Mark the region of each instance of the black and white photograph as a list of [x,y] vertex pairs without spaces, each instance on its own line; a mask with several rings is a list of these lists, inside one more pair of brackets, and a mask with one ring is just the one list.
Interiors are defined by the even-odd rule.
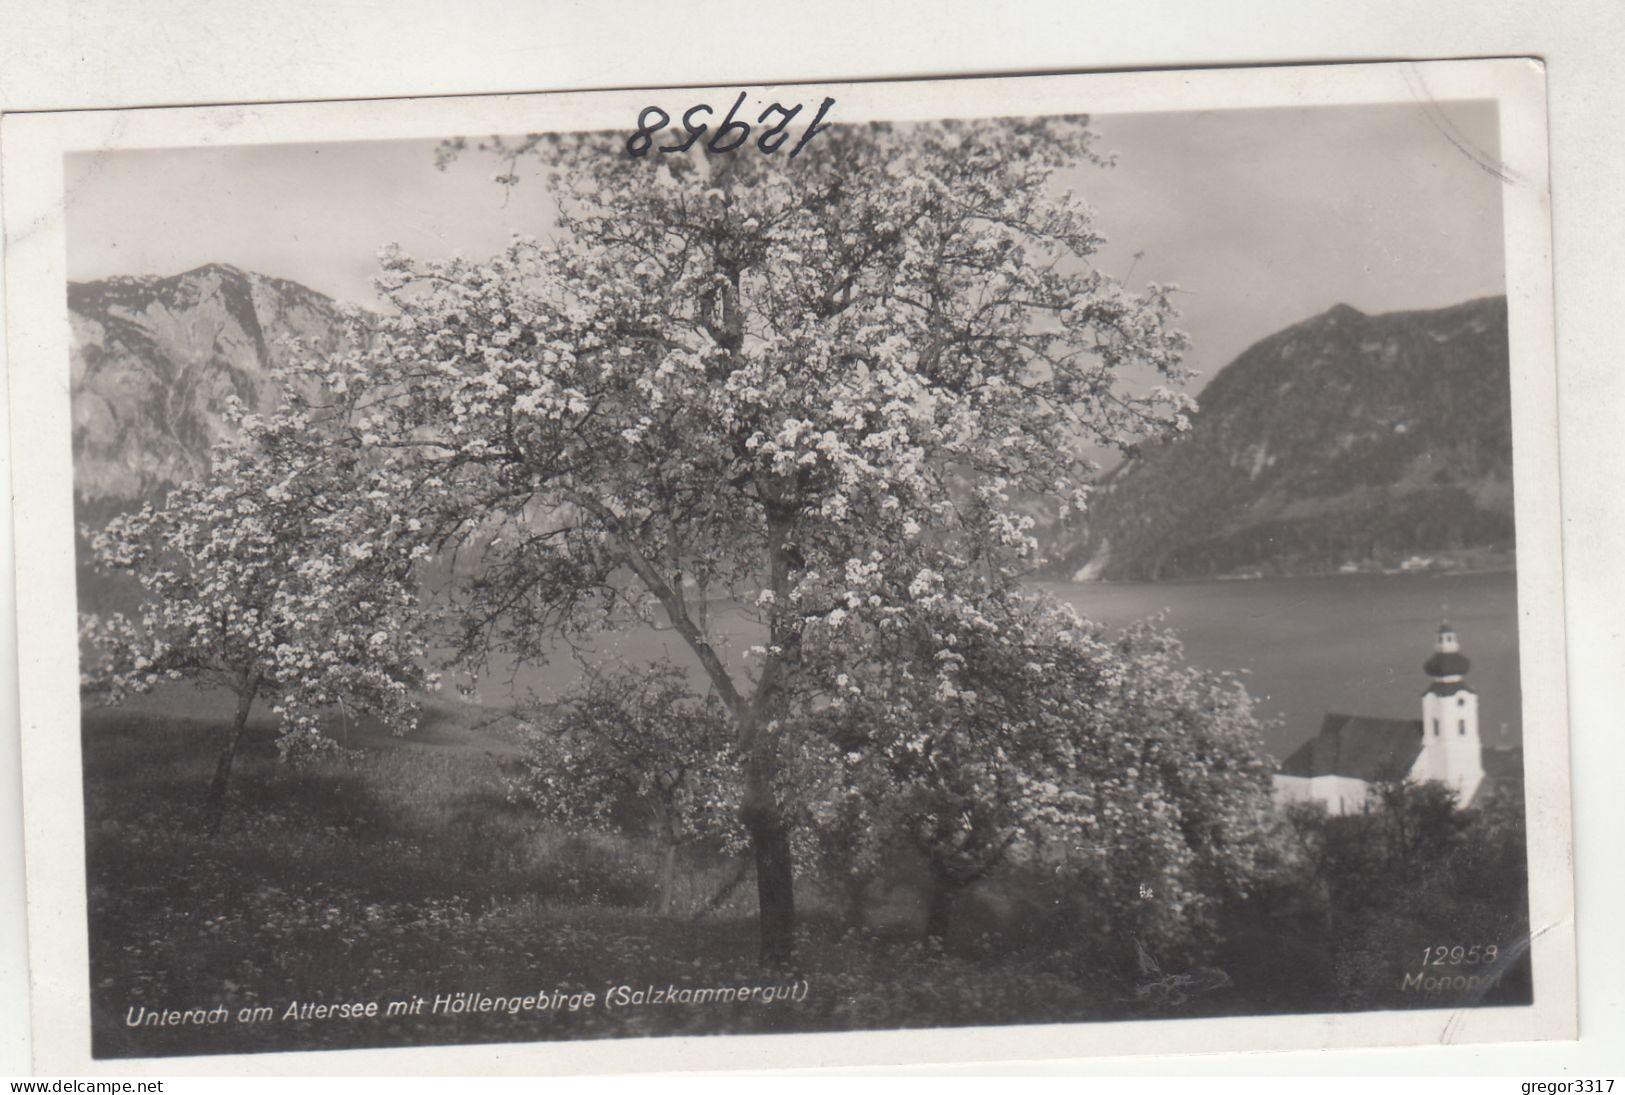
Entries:
[[699,89],[82,114],[13,128],[8,170],[51,163],[8,191],[7,229],[38,214],[40,244],[7,270],[26,321],[12,348],[18,485],[19,613],[42,658],[23,678],[24,784],[41,1037],[88,1062],[499,1045],[659,1053],[664,1040],[901,1031],[1060,1039],[1072,1054],[1119,1040],[1268,1047],[1562,1036],[1575,1022],[1542,77],[1522,61],[1255,71]]

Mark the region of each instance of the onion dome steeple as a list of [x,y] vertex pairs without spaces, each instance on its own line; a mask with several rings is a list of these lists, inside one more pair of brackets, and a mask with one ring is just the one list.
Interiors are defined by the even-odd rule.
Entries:
[[1460,651],[1460,644],[1454,628],[1442,622],[1435,640],[1433,653],[1423,667],[1432,680],[1422,697],[1422,749],[1410,773],[1419,780],[1436,780],[1454,788],[1461,803],[1471,802],[1484,777],[1481,742],[1478,727],[1478,696],[1463,680],[1471,664]]
[[1450,694],[1463,688],[1462,679],[1470,668],[1470,660],[1460,653],[1459,641],[1455,630],[1447,621],[1440,625],[1434,644],[1434,653],[1424,664],[1424,672],[1434,679],[1428,691],[1437,694]]

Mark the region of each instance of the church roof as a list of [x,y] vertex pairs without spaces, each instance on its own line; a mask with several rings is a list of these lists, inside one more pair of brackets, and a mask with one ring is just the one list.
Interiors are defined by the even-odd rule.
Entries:
[[1306,777],[1337,775],[1370,781],[1407,775],[1422,749],[1422,720],[1385,719],[1339,714],[1326,714],[1319,735],[1304,743],[1283,762],[1279,771],[1284,775]]

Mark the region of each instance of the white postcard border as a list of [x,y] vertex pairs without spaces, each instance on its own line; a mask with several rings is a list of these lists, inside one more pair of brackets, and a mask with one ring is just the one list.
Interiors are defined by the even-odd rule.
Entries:
[[1425,1042],[1491,1042],[1573,1037],[1576,1029],[1571,843],[1544,73],[1533,60],[1510,60],[1182,71],[795,86],[798,95],[834,94],[844,121],[1088,112],[1099,115],[1152,111],[1496,98],[1501,106],[1510,352],[1512,363],[1520,637],[1526,745],[1526,786],[1530,807],[1530,882],[1536,1001],[1533,1007],[1129,1022],[1027,1027],[561,1042],[94,1061],[90,1057],[72,501],[62,155],[75,150],[434,137],[454,135],[622,127],[652,100],[648,90],[8,115],[1,130],[17,565],[20,702],[36,1065],[41,1071],[86,1074],[264,1074],[560,1072],[787,1067],[1404,1045]]

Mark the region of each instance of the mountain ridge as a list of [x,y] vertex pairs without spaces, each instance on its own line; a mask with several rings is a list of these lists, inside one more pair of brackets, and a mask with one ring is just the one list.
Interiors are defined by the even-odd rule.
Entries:
[[297,282],[246,271],[226,263],[210,263],[178,274],[163,276],[124,276],[68,283],[75,495],[83,503],[118,503],[144,498],[206,470],[210,446],[231,431],[224,415],[228,398],[234,395],[256,410],[267,410],[279,397],[273,371],[287,360],[296,341],[318,352],[333,352],[354,341],[350,320],[356,311]]
[[1511,486],[1511,418],[1505,297],[1494,295],[1442,308],[1368,314],[1343,303],[1261,339],[1215,375],[1202,392],[1185,436],[1146,446],[1106,475],[1081,523],[1051,532],[1048,545],[1052,575],[1124,580],[1148,580],[1390,568],[1432,553],[1441,561],[1473,555],[1506,556],[1514,550]]

